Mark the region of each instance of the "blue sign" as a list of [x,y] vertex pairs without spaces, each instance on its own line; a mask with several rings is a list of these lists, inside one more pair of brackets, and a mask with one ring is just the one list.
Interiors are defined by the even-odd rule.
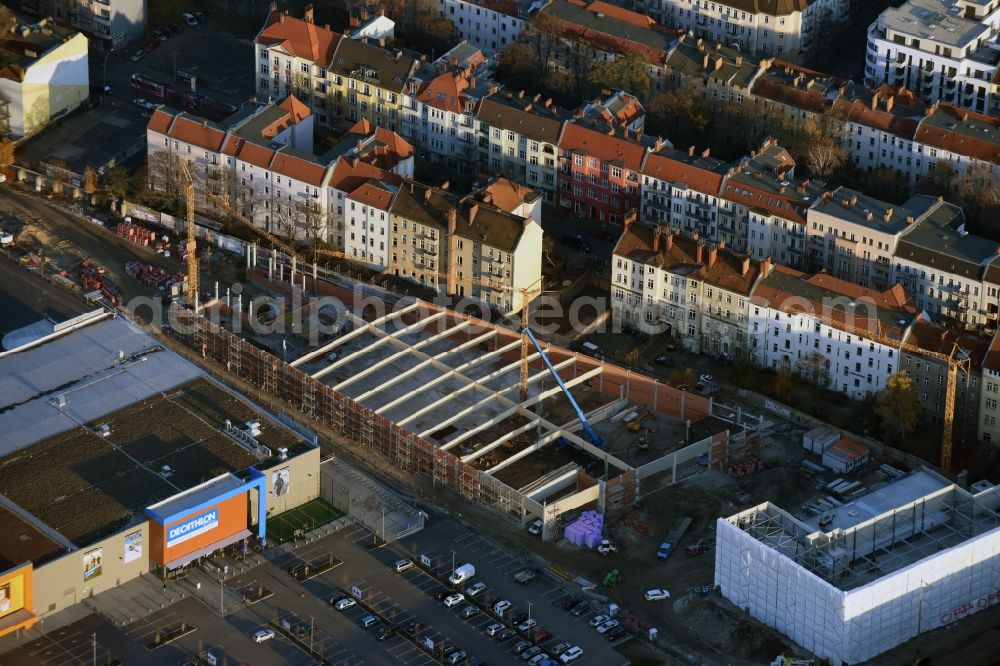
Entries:
[[218,526],[218,509],[210,509],[194,517],[184,521],[168,529],[167,536],[167,547],[171,547],[209,531]]

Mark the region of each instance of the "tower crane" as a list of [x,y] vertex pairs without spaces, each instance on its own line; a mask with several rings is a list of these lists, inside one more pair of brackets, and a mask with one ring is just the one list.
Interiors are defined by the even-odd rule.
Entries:
[[186,258],[187,288],[186,293],[189,307],[195,310],[199,286],[199,275],[197,253],[195,218],[194,180],[187,161],[179,159],[185,180],[186,218]]

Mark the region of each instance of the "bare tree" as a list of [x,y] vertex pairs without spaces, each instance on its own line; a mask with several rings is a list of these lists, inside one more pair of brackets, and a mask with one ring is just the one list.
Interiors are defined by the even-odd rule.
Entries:
[[831,138],[814,134],[805,151],[806,162],[811,174],[816,178],[827,179],[847,161],[847,153]]
[[152,190],[163,193],[168,197],[178,200],[184,196],[184,176],[179,157],[173,153],[166,151],[154,151],[147,156],[147,186]]

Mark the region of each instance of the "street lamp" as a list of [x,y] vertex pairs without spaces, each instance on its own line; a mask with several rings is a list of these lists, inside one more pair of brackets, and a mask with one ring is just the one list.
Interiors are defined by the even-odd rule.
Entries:
[[383,506],[381,510],[382,514],[382,542],[384,545],[385,541],[385,507]]
[[452,560],[452,568],[451,570],[453,574],[455,570],[455,558],[456,552],[455,550],[451,550]]

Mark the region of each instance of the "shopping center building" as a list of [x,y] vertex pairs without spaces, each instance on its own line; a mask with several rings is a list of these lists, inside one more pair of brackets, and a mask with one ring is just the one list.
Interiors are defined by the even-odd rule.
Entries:
[[99,312],[18,349],[0,354],[0,528],[0,635],[31,627],[41,618],[145,574],[166,579],[223,549],[243,550],[266,539],[267,519],[319,496],[319,451],[312,436],[282,415],[273,415],[249,402],[123,319]]

